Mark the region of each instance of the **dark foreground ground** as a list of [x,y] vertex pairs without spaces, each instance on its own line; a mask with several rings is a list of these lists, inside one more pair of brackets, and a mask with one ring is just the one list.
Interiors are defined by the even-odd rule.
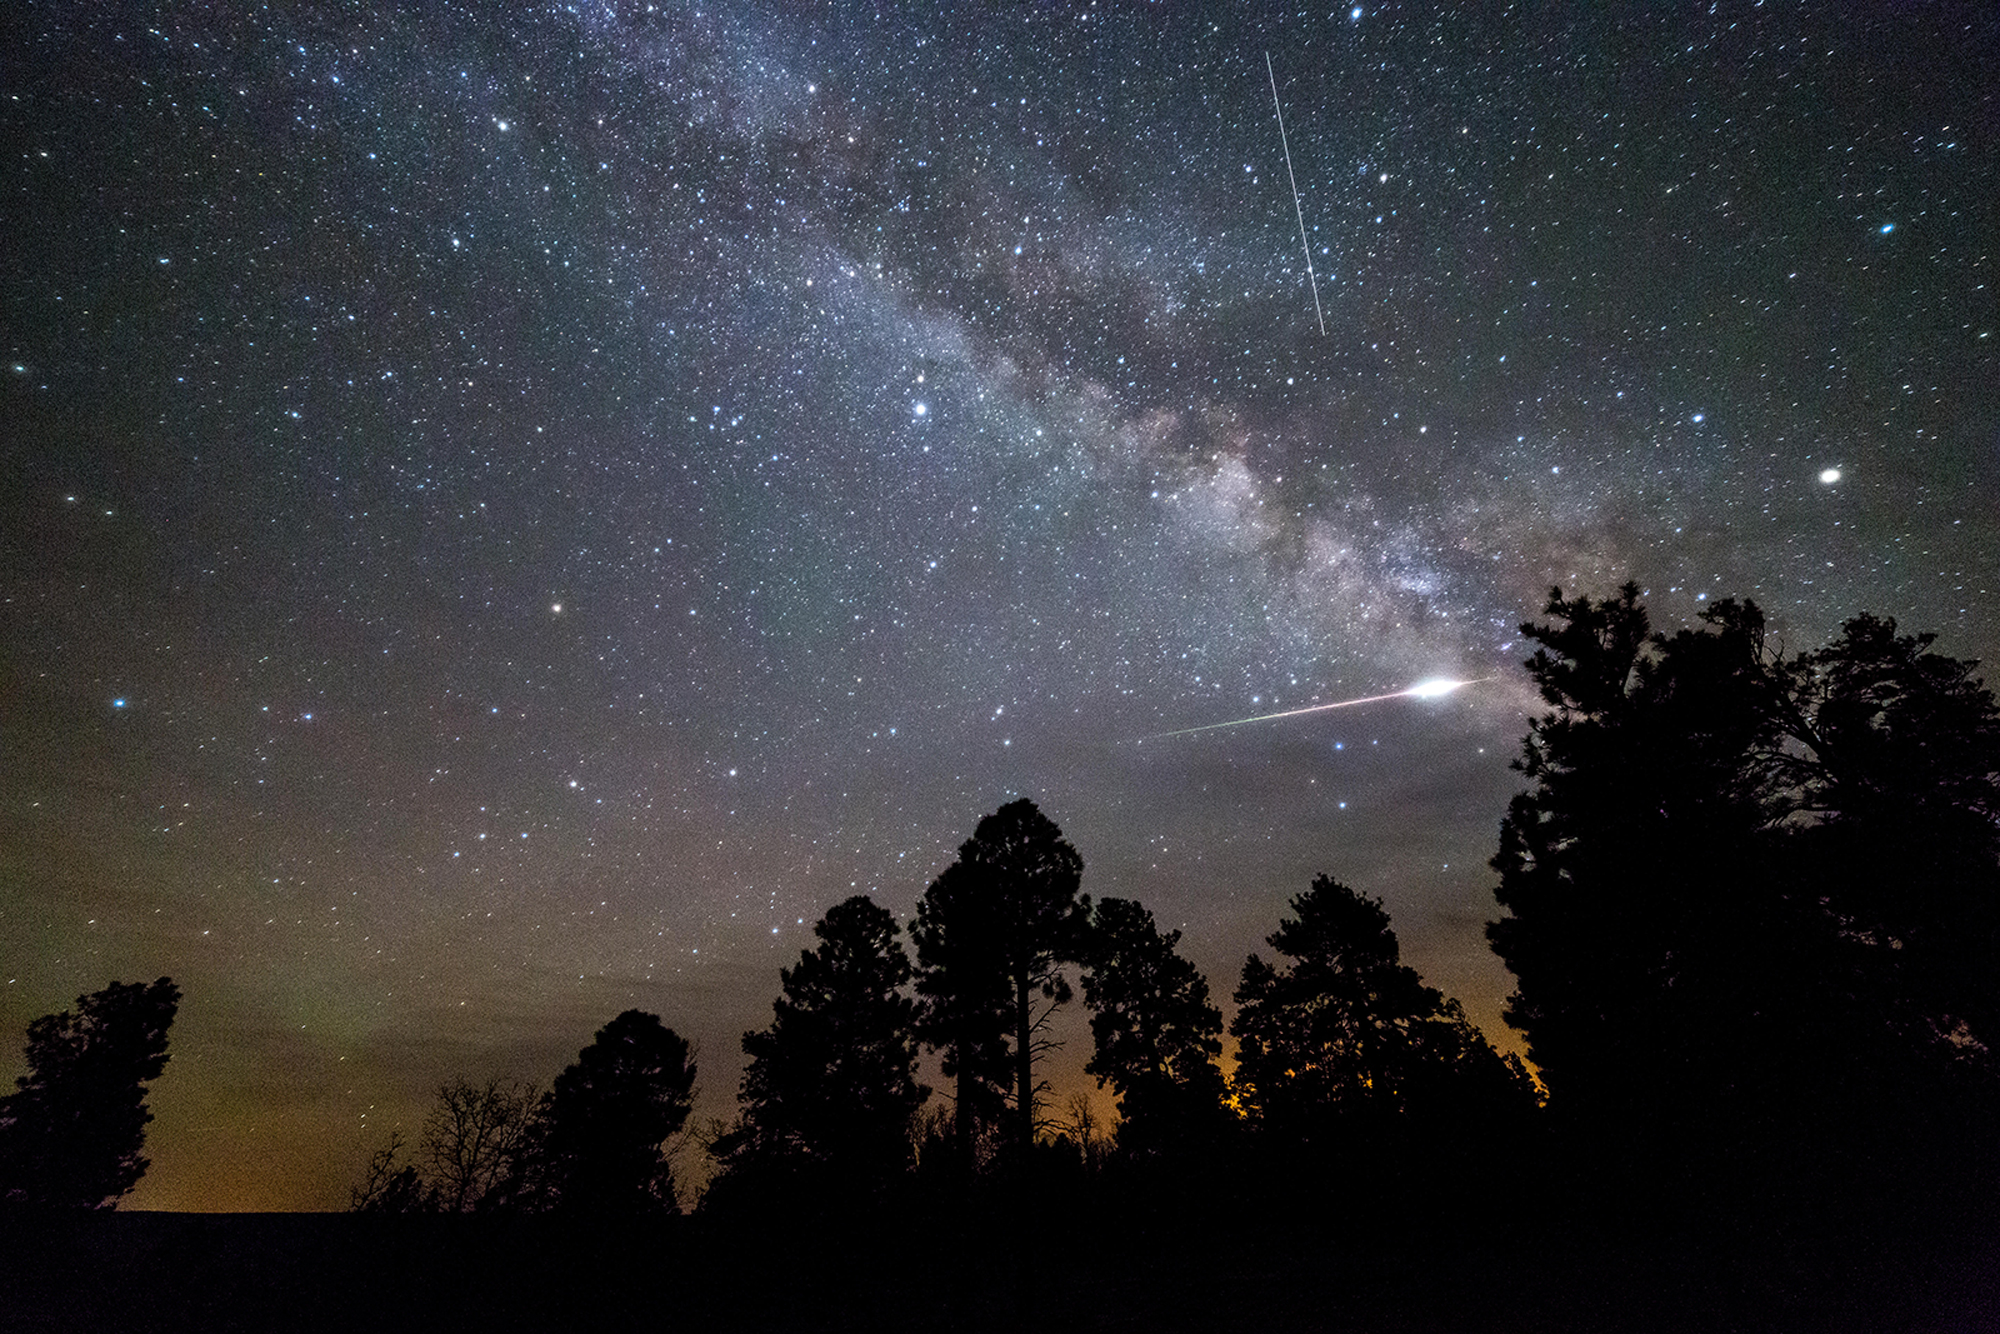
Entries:
[[1034,1227],[961,1232],[950,1226],[719,1229],[677,1220],[599,1231],[545,1219],[370,1218],[346,1215],[0,1214],[0,1331],[590,1328],[757,1331],[877,1330],[1528,1331],[2000,1331],[2000,1248],[1990,1236],[1847,1247],[1785,1240],[1718,1246],[1697,1238],[1640,1248],[1543,1228],[1535,1238],[1414,1231],[1398,1236],[1230,1235],[1219,1220],[1164,1217],[1115,1223],[1050,1213]]

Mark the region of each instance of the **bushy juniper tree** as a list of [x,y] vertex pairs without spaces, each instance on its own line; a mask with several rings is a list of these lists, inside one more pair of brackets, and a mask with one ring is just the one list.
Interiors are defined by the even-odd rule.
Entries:
[[25,1054],[30,1071],[17,1079],[17,1092],[0,1101],[0,1199],[69,1207],[105,1208],[133,1189],[150,1164],[143,1152],[146,1125],[153,1119],[145,1101],[147,1083],[159,1077],[167,1062],[168,1032],[177,1013],[180,991],[168,978],[149,984],[112,984],[95,993],[78,997],[75,1010],[42,1016],[29,1025]]
[[614,1018],[556,1079],[538,1108],[536,1131],[518,1198],[527,1207],[600,1217],[679,1211],[666,1143],[684,1127],[691,1108],[696,1071],[688,1043],[654,1015],[630,1009]]
[[741,1123],[715,1147],[726,1163],[763,1164],[781,1162],[834,1175],[857,1186],[906,1170],[912,1154],[912,1120],[928,1091],[915,1081],[914,1000],[904,992],[913,974],[893,916],[864,895],[837,904],[813,927],[820,944],[782,974],[771,1026],[744,1035],[743,1048],[749,1059],[741,1084]]
[[1298,897],[1267,943],[1292,961],[1283,971],[1254,954],[1245,961],[1231,1032],[1241,1040],[1234,1086],[1239,1105],[1263,1141],[1316,1149],[1377,1132],[1404,1135],[1517,1115],[1533,1105],[1533,1087],[1519,1063],[1497,1053],[1458,1007],[1401,962],[1399,946],[1382,904],[1321,875]]
[[1081,981],[1094,1041],[1094,1054],[1085,1069],[1116,1092],[1120,1114],[1119,1148],[1129,1155],[1147,1156],[1212,1140],[1228,1122],[1225,1083],[1215,1062],[1221,1051],[1222,1020],[1199,970],[1176,951],[1181,932],[1161,934],[1150,912],[1135,901],[1107,897],[1095,904]]

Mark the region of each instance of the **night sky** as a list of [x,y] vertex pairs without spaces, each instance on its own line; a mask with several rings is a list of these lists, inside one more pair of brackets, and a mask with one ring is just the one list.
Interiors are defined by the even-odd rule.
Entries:
[[[1659,626],[1687,624],[1708,597],[1752,596],[1797,650],[1865,608],[1932,631],[1954,656],[2000,657],[1999,23],[1990,5],[1375,6],[1214,16],[1180,4],[395,6],[19,4],[0,20],[0,343],[0,1076],[12,1078],[26,1021],[110,981],[172,976],[184,990],[137,1208],[339,1208],[364,1159],[449,1076],[550,1078],[618,1010],[646,1008],[699,1043],[703,1116],[731,1110],[741,1050],[825,908],[865,891],[904,917],[982,814],[1031,796],[1081,851],[1086,892],[1142,899],[1227,997],[1242,961],[1318,871],[1385,899],[1411,961],[1504,1044],[1505,972],[1485,949],[1497,832],[1530,713],[1518,626],[1548,595],[1640,583]],[[1494,679],[1456,692],[1175,737],[1160,732],[1404,688],[1433,676]],[[1087,1086],[1080,1015],[1058,1092]],[[1267,54],[1281,95],[1299,202],[1280,147]]]

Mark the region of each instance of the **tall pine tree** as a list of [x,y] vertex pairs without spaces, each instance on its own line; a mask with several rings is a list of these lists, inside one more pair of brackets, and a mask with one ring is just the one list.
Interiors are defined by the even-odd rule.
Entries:
[[980,1130],[999,1117],[1003,1100],[1012,1098],[1003,1141],[1018,1151],[1034,1143],[1039,1086],[1034,1061],[1049,1048],[1046,1032],[1052,1013],[1073,996],[1062,966],[1080,956],[1088,919],[1089,899],[1078,894],[1083,861],[1056,826],[1030,801],[1021,798],[981,820],[954,863],[925,891],[912,932],[917,948],[922,1031],[927,1043],[943,1051],[946,1073],[955,1079],[957,1134],[962,1165],[971,1166]]

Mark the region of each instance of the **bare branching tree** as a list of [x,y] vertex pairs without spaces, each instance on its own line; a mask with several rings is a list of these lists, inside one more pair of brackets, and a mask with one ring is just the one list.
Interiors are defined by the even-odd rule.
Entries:
[[445,1212],[474,1212],[493,1205],[512,1176],[531,1135],[541,1091],[532,1084],[496,1079],[480,1087],[460,1078],[441,1085],[424,1125],[418,1151],[425,1182],[434,1198],[436,1208]]
[[430,1207],[430,1196],[415,1166],[400,1162],[404,1141],[400,1132],[394,1132],[387,1144],[372,1155],[361,1182],[350,1190],[350,1210],[359,1213],[410,1213],[427,1211]]
[[1101,1166],[1110,1146],[1110,1137],[1105,1123],[1087,1092],[1077,1091],[1072,1093],[1065,1103],[1066,1116],[1058,1128],[1078,1146],[1085,1168],[1094,1172]]

